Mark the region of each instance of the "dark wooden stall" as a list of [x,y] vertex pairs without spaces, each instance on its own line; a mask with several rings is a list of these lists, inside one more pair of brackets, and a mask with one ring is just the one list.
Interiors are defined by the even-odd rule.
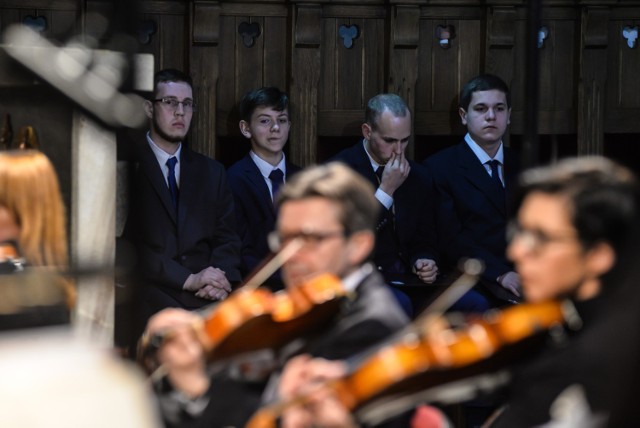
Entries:
[[[499,74],[513,87],[513,113],[508,143],[517,146],[523,143],[525,99],[527,20],[527,1],[498,0],[246,0],[224,1],[194,0],[140,0],[138,51],[155,55],[155,68],[176,67],[189,71],[195,79],[199,110],[195,118],[191,139],[193,147],[229,165],[245,153],[248,146],[237,130],[237,101],[246,91],[264,85],[276,85],[289,91],[292,102],[292,128],[288,153],[295,162],[306,165],[326,159],[358,138],[366,100],[382,91],[401,93],[415,112],[414,137],[408,152],[417,161],[459,140],[463,132],[456,111],[457,94],[465,80],[480,72]],[[538,124],[540,160],[545,161],[568,155],[602,153],[639,170],[640,101],[639,90],[640,52],[636,45],[640,8],[640,1],[543,0],[538,53],[540,67],[539,76]],[[0,31],[10,24],[45,17],[45,35],[64,45],[75,33],[93,35],[95,13],[109,13],[113,2],[102,0],[3,0],[0,4]],[[22,116],[15,104],[32,107],[33,96],[20,98],[7,91],[0,101],[0,112],[14,109],[17,121]]]

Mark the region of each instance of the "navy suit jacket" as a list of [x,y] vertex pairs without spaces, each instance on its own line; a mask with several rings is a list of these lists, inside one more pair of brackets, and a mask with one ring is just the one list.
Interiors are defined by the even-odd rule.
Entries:
[[[434,213],[433,183],[429,174],[425,167],[410,160],[411,171],[405,181],[396,191],[393,196],[394,202],[395,218],[392,210],[388,210],[380,203],[381,213],[376,229],[376,244],[374,252],[374,261],[388,280],[393,280],[396,272],[391,272],[392,266],[396,260],[402,261],[404,272],[404,277],[419,280],[410,273],[413,265],[417,259],[426,258],[438,261]],[[376,188],[380,185],[361,141],[353,146],[338,153],[331,161],[340,161],[346,164],[365,178]]]
[[513,205],[513,195],[519,168],[517,156],[508,148],[504,146],[504,171],[506,202],[500,195],[486,170],[466,142],[463,141],[457,145],[445,149],[429,157],[425,162],[432,174],[438,199],[437,220],[440,247],[449,265],[454,266],[462,257],[473,257],[481,259],[486,264],[482,282],[497,298],[513,300],[514,296],[499,285],[496,280],[501,275],[514,269],[506,257],[506,226],[511,214],[510,210]]
[[136,149],[137,165],[133,175],[130,200],[130,209],[124,236],[135,243],[138,253],[137,274],[148,288],[144,298],[152,313],[168,306],[178,306],[190,309],[203,306],[212,302],[195,297],[193,292],[183,291],[182,287],[188,276],[210,266],[222,269],[232,284],[240,282],[240,241],[235,231],[234,202],[227,183],[224,167],[220,163],[191,150],[183,144],[180,159],[180,175],[178,213],[174,210],[166,181],[157,160],[145,139]]
[[[267,235],[275,229],[276,211],[273,205],[269,189],[259,169],[249,154],[248,154],[229,168],[227,172],[228,181],[235,200],[236,228],[242,242],[242,262],[241,269],[244,276],[250,274],[259,266],[270,253],[267,241]],[[286,161],[286,180],[301,169],[297,166]],[[282,288],[282,283],[279,274],[274,274],[268,282],[276,288]]]

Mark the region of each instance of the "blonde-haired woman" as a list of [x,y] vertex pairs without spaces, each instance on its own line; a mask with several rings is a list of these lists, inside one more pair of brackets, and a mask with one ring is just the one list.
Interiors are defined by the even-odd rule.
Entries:
[[[65,270],[68,266],[68,251],[65,208],[62,199],[58,179],[53,165],[43,153],[33,150],[14,150],[0,152],[0,207],[3,219],[0,234],[4,240],[11,240],[16,242],[20,254],[30,267],[49,267],[59,270]],[[67,298],[67,303],[71,305],[75,297],[74,289],[68,281],[51,281],[59,284],[63,288]]]
[[66,268],[68,259],[65,208],[63,204],[58,181],[53,165],[43,153],[31,150],[9,151],[0,153],[0,206],[7,208],[18,226],[18,243],[23,257],[33,266],[47,266]]

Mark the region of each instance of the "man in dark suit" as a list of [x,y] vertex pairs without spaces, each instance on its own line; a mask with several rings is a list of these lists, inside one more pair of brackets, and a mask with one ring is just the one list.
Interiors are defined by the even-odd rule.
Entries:
[[[365,121],[362,125],[363,140],[335,156],[332,160],[344,162],[374,185],[376,198],[382,209],[376,228],[376,242],[374,261],[389,283],[434,283],[438,272],[436,245],[436,237],[431,179],[424,167],[405,158],[405,151],[412,133],[411,112],[402,98],[394,94],[379,94],[368,101],[365,116]],[[397,295],[402,302],[402,294]]]
[[[294,355],[304,353],[329,359],[343,359],[367,349],[404,325],[408,321],[400,308],[396,305],[383,279],[372,264],[367,261],[374,247],[375,235],[373,230],[378,214],[378,203],[373,196],[373,190],[368,183],[344,165],[333,163],[312,168],[297,174],[283,186],[279,195],[277,227],[272,239],[274,249],[294,242],[302,246],[282,267],[283,279],[288,289],[302,286],[311,278],[322,273],[331,273],[339,277],[348,296],[333,320],[322,326],[319,332],[308,334],[289,344],[279,353],[277,361],[286,361]],[[175,333],[158,348],[157,361],[166,369],[168,376],[157,388],[164,417],[170,426],[242,426],[260,403],[260,396],[267,384],[263,381],[246,381],[230,370],[210,378],[206,370],[202,347],[192,327],[197,321],[197,314],[175,309],[168,309],[153,317],[148,324],[146,337],[171,329]],[[269,376],[270,385],[277,386],[277,370]],[[187,400],[177,404],[175,391],[180,391]],[[267,388],[266,397],[272,390]]]
[[[242,259],[241,272],[245,278],[253,272],[269,254],[267,235],[275,228],[276,214],[273,202],[277,189],[292,175],[301,168],[287,161],[283,149],[287,141],[291,124],[289,119],[287,94],[274,87],[265,87],[246,93],[239,105],[240,120],[239,124],[241,133],[250,140],[251,150],[245,157],[229,168],[227,172],[229,185],[234,195],[237,231],[242,241]],[[275,289],[284,288],[279,272],[271,276],[266,283]]]
[[510,120],[510,95],[508,86],[498,76],[482,75],[474,78],[465,85],[460,95],[459,112],[462,122],[467,127],[468,133],[460,144],[443,150],[428,158],[425,162],[432,174],[438,200],[437,220],[440,243],[448,266],[455,265],[460,258],[471,257],[480,259],[486,264],[481,283],[460,302],[464,309],[483,311],[493,306],[516,301],[520,298],[520,280],[506,256],[506,228],[512,191],[519,170],[516,156],[501,142]]
[[232,284],[240,282],[239,263],[240,241],[234,229],[233,198],[226,182],[225,171],[221,164],[191,150],[183,142],[189,130],[195,105],[193,100],[192,83],[189,76],[177,70],[167,69],[156,73],[152,98],[144,103],[145,111],[150,120],[150,128],[145,140],[137,148],[136,158],[137,164],[132,182],[130,211],[125,234],[136,246],[138,253],[137,275],[145,287],[140,294],[141,311],[144,318],[166,307],[198,308],[212,301],[224,299],[232,290]]

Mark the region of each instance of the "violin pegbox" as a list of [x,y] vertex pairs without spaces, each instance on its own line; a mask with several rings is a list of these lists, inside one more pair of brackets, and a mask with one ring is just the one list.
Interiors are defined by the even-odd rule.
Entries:
[[622,32],[622,36],[627,40],[627,44],[629,48],[634,48],[636,44],[638,37],[638,26],[627,26],[623,28]]

